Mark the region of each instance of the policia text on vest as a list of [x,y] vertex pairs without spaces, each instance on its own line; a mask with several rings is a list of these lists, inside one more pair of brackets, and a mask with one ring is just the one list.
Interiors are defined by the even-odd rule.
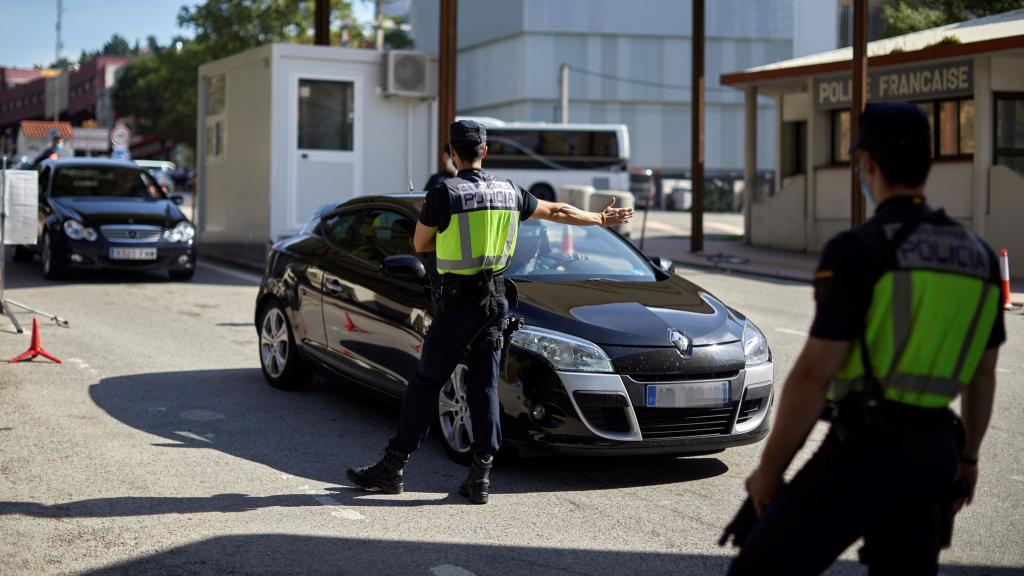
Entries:
[[519,221],[535,218],[573,225],[615,226],[633,218],[633,210],[615,208],[613,201],[601,213],[587,212],[566,204],[540,201],[510,181],[497,179],[481,168],[487,153],[485,126],[471,121],[461,121],[450,124],[450,153],[459,173],[428,190],[413,241],[417,252],[436,252],[438,281],[434,291],[435,313],[425,338],[417,373],[407,388],[397,433],[390,441],[383,458],[371,466],[348,470],[348,479],[358,487],[395,494],[404,491],[404,467],[425,436],[441,390],[460,360],[468,357],[467,394],[472,431],[470,471],[459,492],[476,504],[489,501],[489,472],[501,442],[500,417],[497,382],[505,339],[514,327],[508,318],[507,282],[502,275],[515,252]]
[[[749,506],[726,531],[741,548],[729,574],[820,574],[857,539],[864,538],[861,559],[873,574],[937,574],[939,549],[949,543],[950,524],[958,508],[973,497],[981,441],[990,419],[995,382],[995,362],[1006,333],[998,298],[998,270],[994,253],[979,238],[943,213],[928,206],[922,193],[930,166],[928,119],[912,104],[869,104],[861,118],[856,148],[865,198],[878,204],[874,217],[858,228],[832,238],[822,254],[815,286],[816,313],[809,338],[782,390],[775,422],[758,466],[746,482]],[[823,412],[833,416],[828,435],[812,457],[788,484],[783,481],[784,472]],[[962,425],[947,405],[962,393]]]

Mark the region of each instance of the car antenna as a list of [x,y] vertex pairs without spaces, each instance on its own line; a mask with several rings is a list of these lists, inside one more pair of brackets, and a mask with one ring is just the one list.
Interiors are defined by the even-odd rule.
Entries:
[[410,193],[414,192],[414,187],[413,182],[410,178],[409,183],[409,191]]

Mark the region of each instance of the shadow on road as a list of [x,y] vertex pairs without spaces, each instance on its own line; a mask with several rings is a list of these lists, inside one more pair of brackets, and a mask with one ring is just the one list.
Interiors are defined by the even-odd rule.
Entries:
[[154,284],[180,285],[184,287],[190,284],[199,284],[225,286],[255,286],[257,281],[250,282],[200,265],[192,279],[188,281],[171,280],[165,272],[159,271],[76,271],[58,280],[47,280],[41,274],[38,257],[29,263],[14,262],[10,255],[13,249],[7,249],[8,256],[5,265],[6,289],[23,289],[57,287],[73,285]]
[[[347,466],[367,464],[378,458],[396,424],[398,409],[394,405],[370,396],[348,385],[317,379],[303,392],[284,392],[267,386],[258,368],[145,374],[107,378],[89,388],[92,400],[114,418],[134,428],[167,439],[158,445],[169,449],[194,448],[213,449],[268,466],[290,475],[344,486],[343,471]],[[557,492],[658,485],[704,479],[725,473],[728,467],[716,458],[557,458],[509,459],[496,472],[496,492]],[[465,473],[464,468],[447,460],[435,438],[430,438],[408,467],[407,489],[416,492],[451,492]],[[361,492],[342,490],[341,495],[361,496]]]
[[[415,574],[443,576],[502,575],[542,574],[556,576],[645,574],[702,575],[724,574],[731,559],[727,556],[582,549],[421,542],[320,537],[277,534],[249,534],[211,538],[85,573],[92,576],[106,576],[126,574],[275,574],[334,575]],[[1020,573],[1018,569],[974,566],[942,566],[942,575],[1003,576]],[[852,562],[840,561],[826,573],[832,575],[864,574],[864,567]]]

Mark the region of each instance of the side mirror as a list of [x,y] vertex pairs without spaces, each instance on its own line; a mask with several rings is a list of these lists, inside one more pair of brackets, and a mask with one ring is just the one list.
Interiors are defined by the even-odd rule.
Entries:
[[659,256],[650,257],[650,260],[653,265],[667,274],[671,275],[675,275],[675,265],[673,261],[667,258]]
[[382,273],[388,277],[400,280],[420,282],[426,278],[427,274],[423,263],[417,257],[410,255],[395,255],[385,258],[380,267]]
[[170,196],[169,199],[177,205],[182,205],[184,200],[181,196],[175,196]]

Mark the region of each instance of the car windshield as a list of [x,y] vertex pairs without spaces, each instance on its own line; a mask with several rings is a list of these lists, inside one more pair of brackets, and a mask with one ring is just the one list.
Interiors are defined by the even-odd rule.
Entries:
[[141,169],[111,166],[85,166],[81,167],[63,167],[58,169],[52,192],[52,196],[105,197],[128,197],[148,199],[162,199],[166,198],[159,186],[149,174]]
[[656,276],[651,266],[620,237],[605,229],[598,227],[576,227],[539,220],[531,220],[520,223],[515,253],[506,274],[511,277],[536,281],[573,281],[594,279],[628,281],[656,281]]

